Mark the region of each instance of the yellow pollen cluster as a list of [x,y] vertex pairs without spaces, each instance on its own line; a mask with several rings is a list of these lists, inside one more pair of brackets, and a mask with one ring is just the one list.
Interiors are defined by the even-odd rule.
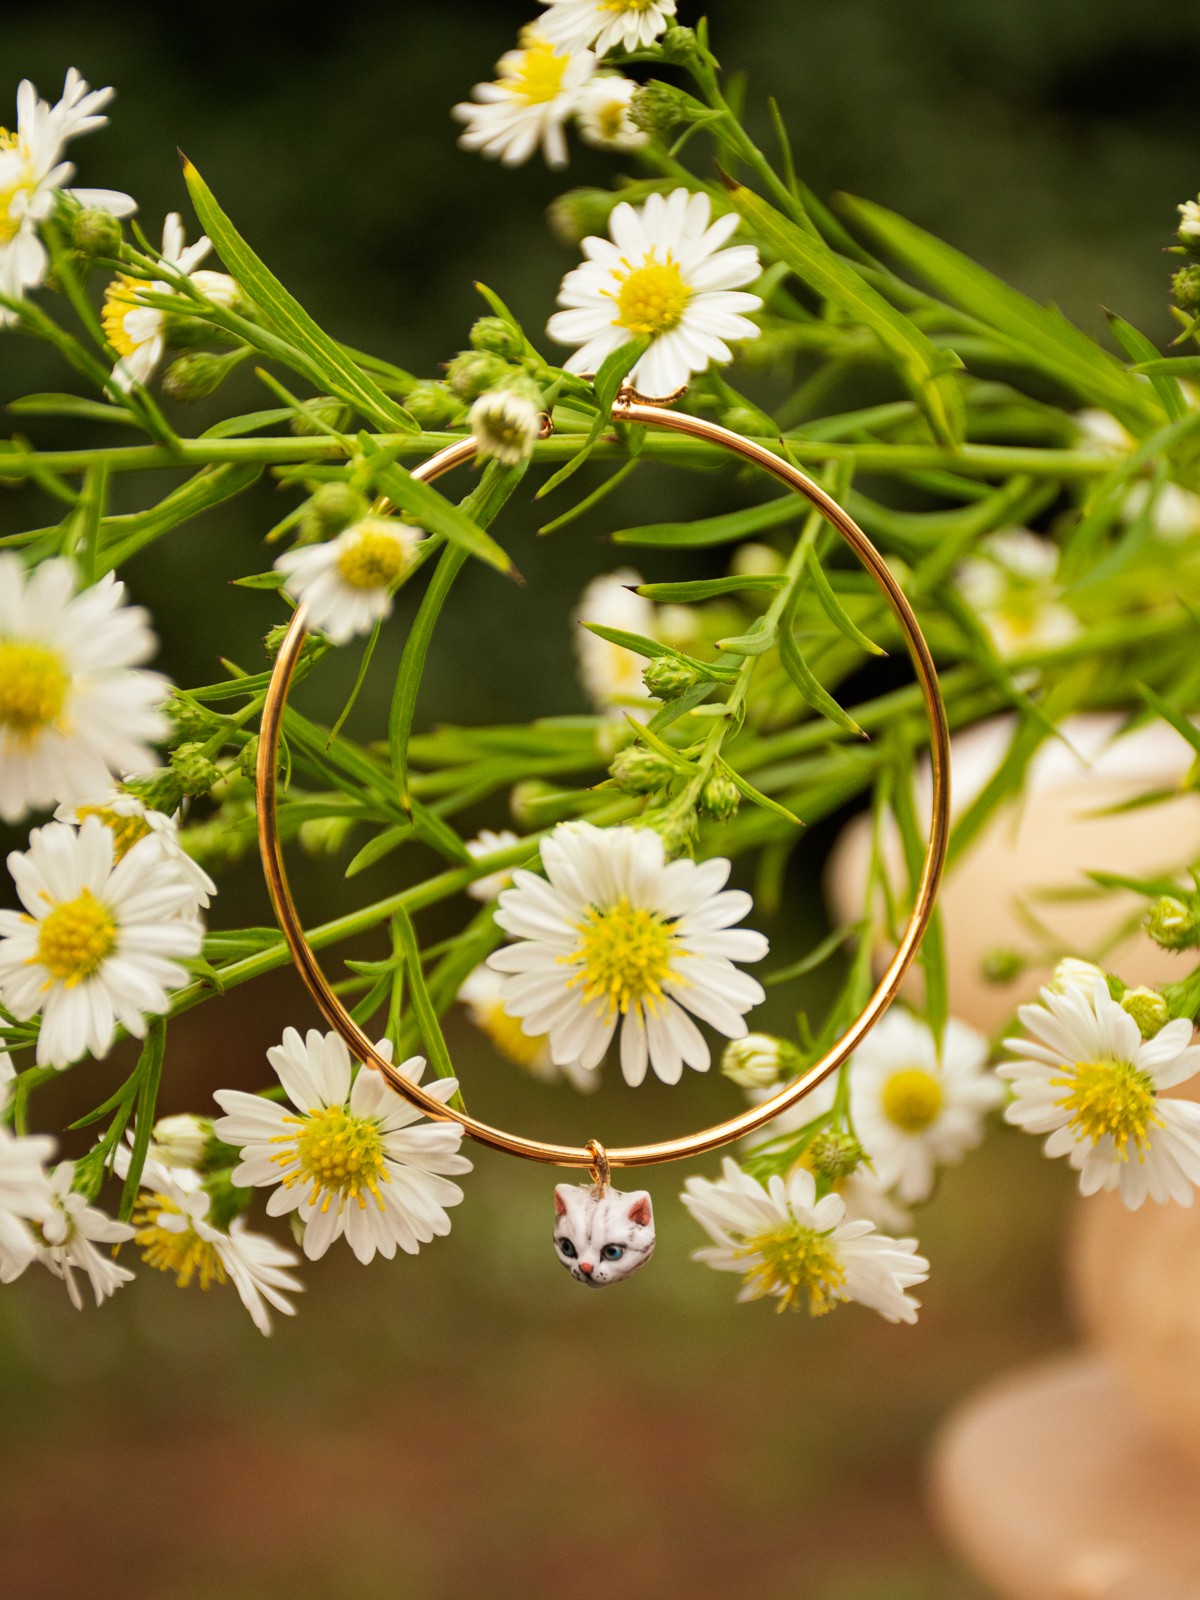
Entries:
[[10,729],[20,737],[29,738],[57,721],[63,713],[70,684],[70,676],[58,652],[39,644],[13,640],[0,640],[0,728]]
[[806,1308],[812,1317],[823,1316],[848,1298],[845,1289],[845,1270],[827,1235],[793,1220],[746,1240],[738,1252],[750,1262],[743,1281],[753,1298],[779,1297],[778,1311]]
[[353,588],[365,590],[384,588],[401,575],[409,558],[403,541],[390,530],[379,526],[361,526],[337,553],[336,568],[342,580]]
[[[0,189],[0,244],[9,243],[19,233],[22,216],[22,208],[16,207],[15,202],[18,196],[31,194],[35,186],[28,169],[28,156],[26,151],[26,171],[15,183]],[[0,153],[23,148],[19,137],[6,129],[0,127]]]
[[630,13],[641,14],[649,10],[656,0],[602,0],[601,9],[619,14]]
[[636,336],[665,334],[675,328],[682,319],[692,292],[685,282],[678,266],[669,256],[665,262],[658,263],[652,251],[642,266],[627,273],[616,296],[617,315],[614,322]]
[[479,1024],[498,1051],[508,1059],[526,1070],[531,1070],[540,1064],[545,1046],[545,1036],[529,1036],[523,1032],[519,1019],[509,1016],[499,1001],[478,1014]]
[[611,140],[618,138],[622,132],[624,123],[625,105],[623,101],[615,99],[600,108],[597,117],[597,124],[602,137]]
[[133,1213],[134,1239],[146,1264],[157,1270],[174,1274],[177,1287],[186,1288],[196,1278],[204,1291],[214,1284],[223,1285],[227,1280],[225,1267],[214,1244],[202,1238],[190,1226],[178,1232],[165,1228],[159,1220],[161,1214],[184,1215],[179,1207],[161,1193],[154,1193],[140,1199]]
[[544,104],[554,101],[562,91],[563,79],[571,58],[566,53],[558,54],[550,42],[536,37],[520,54],[520,64],[516,71],[506,77],[505,86],[513,96],[529,105]]
[[322,1212],[327,1210],[335,1194],[356,1202],[364,1210],[368,1192],[382,1211],[385,1205],[378,1185],[391,1181],[385,1163],[382,1137],[375,1121],[353,1115],[342,1105],[311,1109],[306,1117],[288,1117],[300,1128],[298,1133],[277,1136],[275,1141],[291,1146],[273,1159],[285,1167],[297,1162],[299,1167],[281,1180],[287,1188],[298,1182],[313,1185],[309,1203],[315,1206],[323,1193]]
[[676,945],[671,925],[654,912],[632,905],[624,894],[613,906],[589,909],[583,922],[577,924],[581,939],[574,954],[558,959],[580,965],[570,983],[582,984],[585,1001],[606,1000],[609,1011],[619,1010],[623,1014],[638,1003],[653,1005],[663,998],[663,983],[674,976],[670,964]]
[[136,294],[148,286],[141,281],[121,274],[111,282],[106,289],[101,314],[101,320],[107,341],[120,358],[129,358],[138,347],[125,328],[125,316],[137,306]]
[[119,862],[132,847],[152,831],[144,817],[134,814],[121,814],[112,808],[93,805],[84,805],[76,808],[76,813],[81,823],[87,816],[95,816],[112,832],[114,840],[114,859]]
[[938,1117],[944,1102],[943,1087],[937,1076],[926,1069],[914,1067],[893,1073],[886,1081],[882,1094],[882,1110],[888,1121],[906,1133],[917,1134],[926,1130]]
[[1128,1160],[1131,1142],[1140,1155],[1149,1146],[1149,1128],[1162,1125],[1156,1113],[1156,1093],[1151,1077],[1128,1061],[1113,1058],[1076,1063],[1072,1076],[1051,1079],[1051,1085],[1069,1090],[1057,1103],[1071,1112],[1070,1126],[1095,1144],[1108,1135],[1113,1139],[1118,1160]]
[[117,923],[110,910],[85,887],[75,899],[57,904],[39,923],[36,954],[30,961],[44,967],[52,979],[73,987],[93,974],[114,948],[117,940]]

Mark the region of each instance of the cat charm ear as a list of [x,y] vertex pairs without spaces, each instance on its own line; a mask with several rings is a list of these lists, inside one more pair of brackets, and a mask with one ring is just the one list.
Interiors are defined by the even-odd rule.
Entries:
[[577,1281],[596,1288],[622,1280],[646,1264],[655,1246],[652,1201],[646,1190],[626,1194],[607,1187],[599,1191],[595,1185],[558,1185],[555,1190],[555,1222],[554,1241],[558,1258]]

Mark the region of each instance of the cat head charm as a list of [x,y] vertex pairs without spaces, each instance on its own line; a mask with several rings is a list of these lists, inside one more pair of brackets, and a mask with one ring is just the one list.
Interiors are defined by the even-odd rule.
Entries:
[[645,1190],[626,1194],[607,1187],[599,1192],[594,1185],[558,1185],[555,1191],[555,1220],[554,1241],[558,1258],[577,1281],[596,1288],[624,1279],[646,1264],[654,1250],[655,1236],[651,1198]]

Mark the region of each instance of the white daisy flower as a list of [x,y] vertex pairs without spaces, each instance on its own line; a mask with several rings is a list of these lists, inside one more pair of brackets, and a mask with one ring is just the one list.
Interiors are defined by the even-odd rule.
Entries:
[[[471,1162],[459,1153],[463,1130],[457,1123],[427,1121],[373,1069],[362,1068],[351,1084],[351,1059],[341,1036],[310,1030],[305,1038],[290,1027],[268,1056],[293,1106],[237,1091],[219,1091],[214,1098],[227,1114],[213,1124],[218,1138],[241,1147],[242,1163],[232,1173],[232,1182],[245,1186],[279,1186],[266,1205],[271,1216],[297,1211],[304,1226],[303,1253],[316,1260],[342,1235],[364,1265],[378,1252],[390,1260],[398,1247],[410,1253],[451,1229],[445,1208],[460,1203],[464,1193],[445,1175],[471,1171]],[[456,1080],[439,1078],[426,1086],[428,1093],[444,1103],[456,1092]],[[426,1062],[414,1056],[398,1069],[419,1084]],[[389,1040],[375,1047],[386,1060],[392,1058]]]
[[630,103],[639,86],[632,80],[619,75],[603,74],[595,77],[581,90],[576,103],[576,120],[580,137],[587,143],[597,148],[615,151],[630,151],[644,146],[649,141],[649,134],[630,119]]
[[1007,1039],[1005,1048],[1018,1058],[997,1069],[1013,1086],[1014,1099],[1004,1113],[1007,1121],[1033,1134],[1048,1134],[1044,1149],[1049,1157],[1066,1156],[1079,1173],[1082,1194],[1118,1189],[1128,1209],[1138,1209],[1147,1197],[1161,1204],[1171,1198],[1186,1206],[1192,1203],[1192,1186],[1200,1182],[1200,1104],[1161,1093],[1200,1072],[1200,1048],[1191,1044],[1192,1024],[1180,1018],[1168,1023],[1150,1040],[1144,1040],[1134,1019],[1113,1000],[1101,980],[1089,991],[1073,983],[1059,993],[1043,988],[1040,1003],[1020,1007],[1019,1019],[1033,1039]]
[[[29,1224],[42,1222],[51,1212],[54,1201],[45,1169],[55,1152],[55,1140],[47,1136],[17,1136],[0,1123],[0,1283],[11,1283],[38,1257],[38,1242]],[[0,1051],[0,1112],[6,1107],[14,1072],[11,1056]]]
[[718,1270],[736,1272],[744,1277],[739,1302],[776,1297],[779,1311],[805,1308],[813,1317],[825,1314],[844,1301],[856,1301],[878,1312],[890,1322],[916,1322],[919,1303],[905,1291],[928,1278],[929,1263],[917,1253],[917,1240],[885,1238],[868,1220],[846,1221],[844,1201],[835,1193],[817,1200],[814,1175],[800,1167],[785,1180],[775,1175],[765,1189],[728,1157],[717,1181],[695,1177],[688,1180],[681,1200],[715,1245],[695,1252],[693,1258]]
[[987,1069],[988,1041],[956,1018],[947,1022],[940,1053],[927,1023],[894,1005],[855,1051],[851,1061],[851,1115],[854,1129],[884,1190],[894,1190],[902,1203],[917,1204],[932,1194],[937,1166],[955,1163],[982,1142],[985,1116],[1005,1099],[1004,1086]]
[[978,613],[999,655],[1007,660],[1034,651],[1051,650],[1074,640],[1082,630],[1082,623],[1061,599],[1061,589],[1057,580],[1059,552],[1055,544],[1024,529],[1010,529],[992,533],[979,542],[979,554],[960,563],[957,576],[959,591],[970,607]]
[[515,466],[529,459],[541,432],[543,414],[529,397],[512,390],[488,390],[474,401],[468,414],[468,421],[475,439],[479,456],[493,458],[504,466]]
[[51,823],[31,833],[28,851],[9,854],[8,865],[26,912],[0,910],[0,1001],[21,1022],[41,1014],[36,1063],[65,1068],[85,1053],[104,1058],[119,1024],[135,1037],[145,1036],[147,1018],[167,1010],[170,992],[188,982],[181,961],[198,955],[204,933],[200,922],[183,914],[192,893],[152,838],[143,839],[115,864],[113,833],[95,817],[87,817],[78,832],[63,823]]
[[[1140,480],[1131,487],[1122,506],[1122,517],[1127,524],[1136,521],[1149,509],[1153,533],[1165,543],[1177,543],[1194,536],[1200,529],[1200,495],[1171,482],[1164,482],[1154,491],[1148,480]],[[1154,497],[1152,506],[1149,500],[1153,491]]]
[[661,36],[676,13],[676,0],[539,0],[547,9],[536,25],[547,38],[569,49],[592,48],[599,56],[615,48],[630,52],[650,46]]
[[[289,1269],[299,1264],[297,1255],[268,1236],[250,1231],[243,1217],[236,1217],[225,1231],[210,1221],[211,1198],[197,1172],[167,1166],[148,1158],[141,1177],[139,1200],[134,1212],[134,1240],[146,1265],[174,1276],[177,1287],[185,1288],[197,1281],[203,1290],[231,1281],[257,1329],[266,1336],[272,1332],[269,1307],[290,1317],[296,1310],[286,1295],[303,1291],[304,1285]],[[117,1171],[122,1177],[128,1173],[129,1151],[122,1145],[117,1151]]]
[[506,976],[503,998],[508,1015],[520,1018],[527,1034],[548,1035],[554,1064],[597,1068],[619,1028],[621,1066],[627,1084],[640,1085],[649,1065],[663,1082],[678,1083],[684,1065],[707,1071],[711,1054],[693,1015],[730,1039],[748,1032],[742,1015],[765,997],[761,985],[732,964],[761,960],[769,946],[762,934],[733,926],[753,908],[749,893],[723,889],[731,867],[728,859],[666,861],[662,839],[651,829],[567,823],[541,842],[540,855],[547,878],[518,869],[513,888],[501,894],[495,921],[518,942],[491,954],[487,965]]
[[564,276],[557,302],[563,308],[550,317],[546,332],[559,343],[580,346],[565,363],[566,371],[594,375],[608,355],[637,336],[651,335],[651,343],[627,377],[641,394],[661,399],[681,391],[693,373],[703,371],[711,361],[728,362],[733,356],[726,341],[755,338],[760,330],[744,315],[761,309],[762,299],[739,288],[757,279],[762,268],[754,245],[721,248],[739,225],[735,212],[710,223],[709,197],[679,188],[667,196],[653,193],[639,209],[623,201],[610,212],[608,240],[593,236],[583,240],[584,263]]
[[94,816],[113,833],[114,859],[118,863],[135,844],[147,837],[153,837],[162,854],[189,888],[190,896],[184,907],[185,915],[191,916],[208,907],[218,888],[198,862],[188,855],[181,842],[178,817],[150,808],[139,796],[120,790],[110,790],[89,800],[59,806],[55,813],[55,820],[79,827],[87,816]]
[[123,604],[126,586],[110,576],[76,594],[74,569],[67,561],[54,558],[27,572],[14,553],[0,553],[0,819],[17,823],[28,811],[66,801],[81,800],[109,788],[114,776],[156,765],[151,744],[166,737],[171,727],[162,709],[170,684],[164,676],[138,669],[158,646],[144,609]]
[[1116,457],[1130,452],[1136,447],[1136,441],[1120,421],[1110,413],[1098,408],[1086,408],[1075,414],[1074,419],[1077,429],[1077,446],[1088,454]]
[[556,1067],[546,1037],[526,1034],[517,1018],[508,1015],[504,1006],[504,978],[484,964],[473,970],[460,986],[457,997],[466,1007],[474,1025],[485,1034],[497,1051],[539,1081],[551,1083],[564,1079],[581,1092],[590,1093],[599,1087],[599,1074],[594,1070],[583,1069],[575,1061]]
[[1181,220],[1178,229],[1178,236],[1181,241],[1193,245],[1200,245],[1200,202],[1190,200],[1177,205]]
[[472,91],[475,100],[454,106],[453,117],[467,125],[459,140],[460,145],[511,166],[525,162],[539,146],[549,167],[562,167],[568,162],[563,125],[574,110],[579,92],[595,70],[595,55],[585,49],[575,51],[556,46],[534,25],[523,30],[519,48],[506,53],[497,64],[497,81],[477,84]]
[[1094,963],[1076,957],[1064,957],[1057,963],[1048,987],[1058,994],[1064,993],[1071,987],[1081,987],[1089,997],[1098,979],[1108,985],[1104,971]]
[[[53,107],[39,97],[31,81],[22,80],[17,93],[17,126],[14,133],[0,127],[0,291],[15,300],[44,281],[49,259],[37,227],[52,213],[56,193],[70,181],[74,168],[60,159],[67,142],[106,123],[108,118],[98,114],[114,95],[111,87],[92,91],[73,68],[67,71],[61,100]],[[120,218],[136,212],[136,203],[126,194],[102,189],[67,190],[82,206],[104,210]],[[11,313],[0,309],[0,323],[11,320]]]
[[377,621],[391,614],[395,587],[410,568],[416,548],[423,536],[420,530],[393,518],[368,515],[345,529],[333,540],[296,547],[277,558],[275,569],[285,575],[285,590],[297,604],[307,604],[309,625],[323,632],[332,643],[342,645],[357,635],[370,634]]
[[[121,273],[106,288],[101,317],[106,339],[119,358],[114,369],[115,381],[123,391],[147,383],[162,360],[166,347],[166,312],[160,307],[142,304],[139,297],[146,294],[165,296],[178,293],[174,283],[162,280],[149,281]],[[191,278],[208,297],[219,304],[230,305],[238,292],[236,282],[223,273],[196,273],[195,269],[211,250],[210,240],[203,235],[191,246],[185,246],[182,220],[177,213],[169,213],[164,222],[161,253],[164,261],[180,274]]]
[[110,1245],[124,1243],[135,1236],[133,1227],[110,1218],[72,1189],[75,1171],[75,1162],[60,1162],[49,1178],[53,1207],[39,1225],[42,1244],[38,1257],[49,1270],[64,1281],[73,1306],[78,1310],[83,1310],[83,1295],[75,1277],[76,1272],[81,1272],[88,1278],[97,1307],[134,1277],[134,1273],[113,1260],[111,1253],[98,1251],[97,1244]]
[[622,568],[591,580],[584,590],[574,614],[576,648],[582,683],[595,708],[623,721],[626,710],[634,710],[641,720],[648,720],[656,708],[642,678],[643,658],[590,632],[583,624],[590,623],[656,638],[657,610],[652,602],[633,591],[644,582],[640,573],[631,568]]
[[[508,828],[497,831],[483,828],[477,836],[465,843],[466,851],[476,860],[485,858],[520,842],[520,836]],[[512,884],[512,869],[505,869],[476,880],[467,887],[467,894],[478,901],[485,902],[496,898],[501,891]]]

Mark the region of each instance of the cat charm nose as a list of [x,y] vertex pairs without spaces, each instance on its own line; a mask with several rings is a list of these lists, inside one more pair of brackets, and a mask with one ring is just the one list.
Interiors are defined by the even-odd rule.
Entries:
[[589,1262],[580,1262],[580,1268],[583,1273],[590,1275],[593,1271],[593,1264]]

